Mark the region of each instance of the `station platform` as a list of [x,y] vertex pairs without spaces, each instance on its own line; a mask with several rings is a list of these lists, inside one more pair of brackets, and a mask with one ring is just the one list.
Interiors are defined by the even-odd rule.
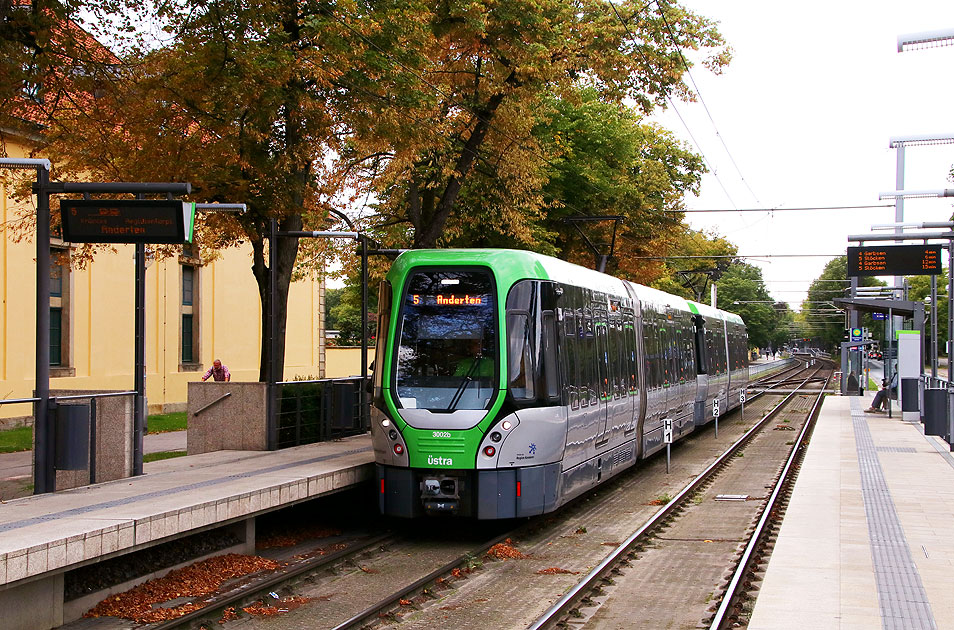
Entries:
[[3,630],[40,630],[57,626],[79,616],[64,607],[64,573],[72,569],[217,527],[232,526],[242,547],[234,551],[254,550],[254,516],[345,489],[375,477],[370,434],[345,439],[268,452],[222,451],[175,458],[150,464],[145,475],[58,492],[5,501],[0,503],[0,606]]
[[826,396],[748,626],[749,630],[866,629],[954,629],[954,462],[946,442],[923,434],[922,425],[903,421],[897,411],[891,419],[885,414],[864,412],[874,395],[859,397]]

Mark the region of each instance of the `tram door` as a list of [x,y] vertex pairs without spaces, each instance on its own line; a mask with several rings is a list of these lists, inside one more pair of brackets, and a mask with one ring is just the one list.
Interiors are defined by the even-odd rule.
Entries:
[[612,397],[610,386],[609,361],[608,328],[607,312],[604,305],[593,305],[594,325],[596,336],[597,390],[598,400],[597,433],[596,444],[598,445],[607,439],[606,433],[608,412],[608,404]]

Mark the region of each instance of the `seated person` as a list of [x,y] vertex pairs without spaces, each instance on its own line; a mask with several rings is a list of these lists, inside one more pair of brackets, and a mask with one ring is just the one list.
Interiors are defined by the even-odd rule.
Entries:
[[871,406],[867,409],[864,409],[865,413],[885,412],[887,405],[887,399],[890,389],[890,394],[893,399],[896,398],[897,391],[898,375],[895,371],[891,380],[891,386],[889,389],[887,379],[883,379],[881,388],[876,394]]

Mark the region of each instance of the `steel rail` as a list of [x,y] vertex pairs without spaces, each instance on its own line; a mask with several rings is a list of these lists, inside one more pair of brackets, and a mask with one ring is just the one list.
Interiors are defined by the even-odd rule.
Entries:
[[479,547],[462,555],[395,593],[386,597],[333,628],[332,630],[343,630],[357,626],[369,618],[391,608],[409,595],[467,563],[474,556],[485,552],[495,545],[513,537],[516,529],[499,536]]
[[206,606],[177,618],[149,626],[151,630],[170,630],[181,627],[209,616],[211,612],[240,604],[242,602],[253,600],[261,593],[266,593],[303,574],[314,571],[352,555],[355,555],[395,537],[392,533],[386,533],[373,537],[361,544],[334,552],[328,555],[322,555],[286,571],[278,571],[267,579],[220,598],[213,598]]
[[[581,601],[594,584],[612,569],[637,541],[661,524],[670,514],[678,509],[683,501],[705,483],[714,472],[724,465],[790,401],[797,393],[792,392],[779,401],[777,405],[736,441],[716,460],[707,467],[669,502],[658,511],[644,524],[622,543],[532,624],[526,630],[541,630],[554,624]],[[808,383],[821,368],[820,366],[804,380]]]
[[776,504],[780,495],[788,480],[806,437],[813,427],[825,395],[827,386],[831,378],[830,375],[825,381],[825,385],[819,393],[806,422],[801,431],[781,473],[771,495],[764,508],[760,519],[754,531],[734,573],[726,589],[719,607],[710,625],[710,630],[717,630],[722,627],[725,621],[725,617],[736,596],[739,585],[748,568],[752,556],[761,541],[762,537],[771,517],[772,511]]

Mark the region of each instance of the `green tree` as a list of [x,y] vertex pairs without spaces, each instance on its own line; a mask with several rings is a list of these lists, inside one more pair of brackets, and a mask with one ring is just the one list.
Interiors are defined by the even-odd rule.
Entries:
[[693,230],[683,223],[675,234],[668,238],[655,239],[649,243],[650,250],[649,255],[661,257],[672,254],[689,258],[672,258],[665,261],[659,260],[640,261],[642,277],[649,278],[647,284],[664,291],[690,299],[709,303],[708,292],[713,283],[717,283],[724,273],[736,262],[737,246],[717,234]]
[[580,231],[567,221],[587,216],[622,216],[618,229],[616,255],[606,271],[629,278],[639,269],[632,258],[648,249],[645,244],[663,238],[676,238],[683,230],[680,211],[686,192],[696,191],[704,167],[700,157],[690,152],[665,129],[641,122],[641,114],[623,105],[601,101],[596,90],[589,88],[581,90],[572,100],[550,98],[537,115],[539,121],[532,133],[547,160],[540,159],[529,199],[514,198],[513,192],[499,185],[497,172],[478,169],[460,195],[458,212],[448,220],[443,242],[455,247],[517,247],[554,255],[591,267],[595,256],[585,239],[596,242],[602,253],[609,253],[614,226],[610,221],[577,224]]
[[[335,303],[327,307],[335,327],[339,332],[338,345],[361,345],[361,279],[358,270],[354,270],[346,278],[345,286],[335,290],[336,296]],[[377,320],[376,319],[378,294],[376,290],[377,282],[373,277],[368,293],[368,337],[370,346],[375,346]]]
[[[616,104],[629,99],[644,113],[664,104],[668,95],[687,96],[682,79],[686,69],[677,49],[717,48],[708,65],[716,70],[729,60],[715,25],[675,4],[661,3],[652,7],[630,0],[610,5],[600,0],[506,0],[494,3],[476,1],[421,3],[416,18],[430,36],[422,48],[428,58],[420,79],[400,86],[385,96],[382,88],[349,71],[347,82],[365,86],[363,109],[354,97],[342,105],[353,124],[349,157],[359,190],[371,189],[381,197],[380,211],[393,243],[430,248],[455,238],[462,224],[451,221],[466,201],[498,196],[506,202],[490,208],[496,217],[494,231],[526,242],[534,232],[519,213],[538,214],[552,205],[540,191],[545,181],[540,168],[561,153],[553,143],[567,138],[540,138],[541,115],[557,103],[578,101],[581,86],[592,88],[603,102]],[[393,3],[373,4],[375,16],[384,16]],[[391,54],[386,63],[406,63],[403,58]]]
[[779,342],[779,331],[784,329],[789,319],[787,305],[775,302],[766,289],[761,271],[758,267],[744,263],[734,263],[727,269],[718,282],[717,304],[719,308],[740,315],[746,324],[750,346],[764,348],[772,347]]
[[[810,285],[806,299],[802,304],[801,320],[805,325],[801,336],[813,338],[818,344],[831,350],[837,350],[845,335],[846,316],[838,311],[842,309],[831,301],[836,298],[846,297],[847,277],[847,256],[842,256],[833,259],[827,263],[822,273]],[[860,320],[860,325],[868,328],[876,339],[883,339],[882,326],[876,324],[869,314],[863,314]],[[884,283],[872,277],[860,277],[858,286],[883,286]]]

